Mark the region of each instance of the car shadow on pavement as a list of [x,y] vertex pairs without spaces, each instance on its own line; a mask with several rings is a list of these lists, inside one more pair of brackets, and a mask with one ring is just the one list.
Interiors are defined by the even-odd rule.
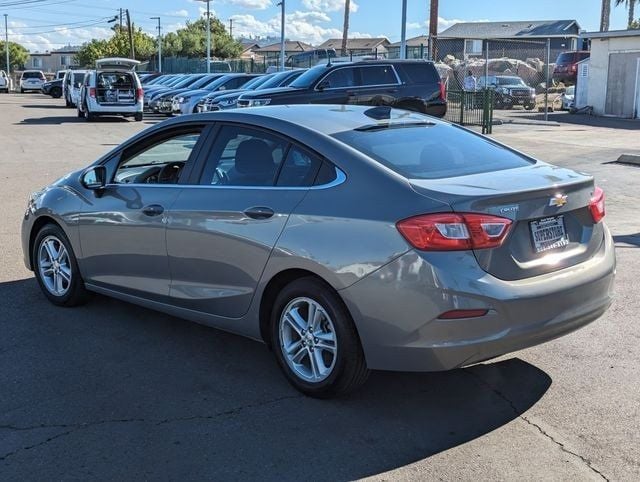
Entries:
[[38,104],[32,105],[28,104],[24,104],[20,107],[26,108],[41,109],[56,109],[67,110],[70,112],[75,112],[70,108],[65,106],[64,101],[62,102],[64,103],[53,105],[55,104]]
[[379,474],[419,461],[478,438],[518,418],[542,397],[552,383],[547,373],[517,358],[441,373],[373,373],[365,387],[348,398],[322,401],[304,397],[287,385],[267,347],[256,342],[101,296],[93,296],[88,304],[74,309],[54,307],[47,302],[33,279],[0,283],[0,298],[7,302],[0,315],[0,387],[0,469],[8,481],[25,478],[57,479],[73,474],[75,478],[124,479],[174,479],[347,480]]
[[101,117],[94,119],[90,122],[83,118],[79,118],[74,116],[47,116],[49,117],[31,118],[24,119],[14,125],[58,125],[68,123],[116,123],[129,122],[129,120],[121,117]]
[[[636,234],[620,235],[614,235],[613,238],[615,243],[621,243],[629,245],[632,245],[636,247],[640,247],[640,233],[634,233]],[[619,245],[615,247],[620,247]]]

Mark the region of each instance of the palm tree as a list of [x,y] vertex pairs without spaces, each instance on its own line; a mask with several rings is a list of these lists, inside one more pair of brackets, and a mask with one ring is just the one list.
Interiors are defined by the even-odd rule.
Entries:
[[344,18],[343,33],[341,49],[342,49],[341,55],[346,57],[347,53],[347,44],[349,24],[350,6],[350,0],[345,0],[345,7]]
[[604,32],[609,30],[610,15],[611,5],[611,0],[602,0],[601,16],[600,23],[600,32]]
[[630,28],[633,23],[635,19],[635,4],[640,2],[640,0],[616,0],[615,6],[618,6],[624,3],[628,11],[628,23],[627,28]]

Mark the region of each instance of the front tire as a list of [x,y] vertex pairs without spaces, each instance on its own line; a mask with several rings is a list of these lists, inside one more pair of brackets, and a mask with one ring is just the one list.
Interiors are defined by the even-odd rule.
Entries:
[[62,95],[61,89],[57,88],[53,88],[50,93],[51,97],[55,98],[57,99],[61,97]]
[[297,390],[312,397],[325,398],[346,394],[360,387],[367,379],[369,372],[354,324],[348,311],[335,291],[323,282],[313,277],[306,277],[294,281],[288,285],[278,294],[271,313],[271,337],[276,358],[287,379]]
[[76,258],[69,241],[63,230],[58,225],[48,224],[39,231],[34,242],[32,256],[35,275],[41,289],[50,302],[58,306],[70,307],[79,305],[87,300],[87,292],[80,274]]

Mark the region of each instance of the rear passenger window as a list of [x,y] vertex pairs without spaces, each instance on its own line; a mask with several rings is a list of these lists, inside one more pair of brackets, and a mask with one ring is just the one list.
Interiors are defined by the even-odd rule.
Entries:
[[336,180],[336,169],[330,162],[324,161],[321,166],[315,180],[314,185],[319,186],[323,185],[328,184]]
[[436,69],[432,64],[424,62],[417,62],[413,63],[400,63],[396,64],[397,71],[403,83],[409,83],[413,84],[418,83],[435,83],[440,82],[440,77]]
[[277,171],[283,159],[288,142],[283,139],[259,130],[237,126],[222,126],[211,152],[201,179],[201,184],[239,186],[273,186]]
[[398,84],[397,79],[392,67],[390,66],[372,66],[370,67],[365,67],[361,68],[362,85],[367,86]]
[[350,68],[340,68],[328,74],[321,82],[324,86],[324,88],[337,88],[352,87],[356,85],[354,74],[354,69]]
[[322,162],[319,158],[304,151],[297,147],[293,146],[290,149],[277,181],[277,186],[301,187],[313,185],[317,174]]

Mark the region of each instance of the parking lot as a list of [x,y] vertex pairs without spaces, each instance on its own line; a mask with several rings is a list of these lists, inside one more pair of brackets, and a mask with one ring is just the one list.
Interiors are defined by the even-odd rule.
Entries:
[[494,126],[493,137],[542,160],[593,174],[607,195],[607,221],[616,241],[618,268],[615,304],[600,320],[566,337],[485,363],[447,373],[374,373],[363,389],[347,399],[323,401],[306,398],[289,386],[264,345],[96,294],[87,305],[74,309],[57,308],[48,303],[22,262],[20,223],[29,193],[86,164],[159,118],[136,122],[105,117],[88,124],[60,101],[40,95],[0,95],[0,201],[5,220],[0,230],[0,480],[117,479],[213,479],[346,480],[354,478],[448,480],[639,480],[640,474],[640,300],[638,284],[640,277],[640,166],[612,164],[623,153],[640,155],[640,123],[613,122],[564,118],[556,125],[530,123]]

